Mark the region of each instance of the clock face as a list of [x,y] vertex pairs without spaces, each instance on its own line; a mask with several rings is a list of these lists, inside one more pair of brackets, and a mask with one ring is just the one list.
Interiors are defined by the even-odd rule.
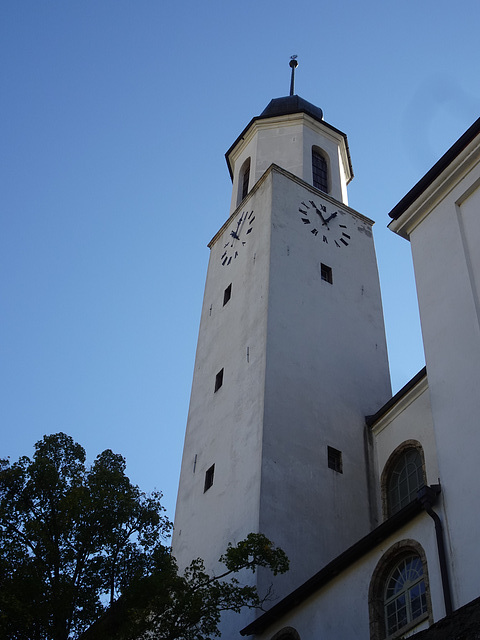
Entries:
[[329,205],[322,204],[313,200],[303,200],[299,207],[299,211],[302,223],[307,227],[312,234],[326,244],[332,244],[339,248],[348,246],[351,238],[343,214]]
[[253,224],[255,219],[254,210],[250,211],[244,211],[233,225],[228,234],[229,238],[227,242],[224,245],[221,257],[221,263],[223,266],[230,265],[232,261],[238,257],[240,249],[247,244],[247,240],[253,229]]

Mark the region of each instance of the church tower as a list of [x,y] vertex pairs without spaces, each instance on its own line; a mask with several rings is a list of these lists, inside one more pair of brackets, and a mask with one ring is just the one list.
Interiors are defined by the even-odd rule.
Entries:
[[[369,502],[368,443],[365,438],[365,418],[390,398],[390,384],[379,282],[372,233],[372,221],[348,206],[347,185],[353,176],[346,135],[323,120],[322,110],[291,92],[289,96],[272,100],[261,114],[252,120],[225,154],[233,184],[230,216],[209,243],[210,252],[176,510],[173,552],[182,570],[195,557],[202,557],[209,572],[219,572],[218,559],[229,542],[237,543],[250,532],[262,532],[287,553],[292,568],[286,575],[275,579],[274,590],[281,597],[377,525],[375,509]],[[260,571],[253,578],[261,591],[273,579]]]

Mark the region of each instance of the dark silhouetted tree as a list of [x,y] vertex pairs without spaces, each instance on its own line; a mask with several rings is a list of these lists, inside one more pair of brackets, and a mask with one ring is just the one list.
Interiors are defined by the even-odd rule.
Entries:
[[226,570],[219,576],[207,576],[201,559],[194,560],[183,575],[179,575],[175,562],[166,543],[172,526],[165,514],[159,492],[147,496],[125,476],[126,463],[122,456],[106,450],[97,457],[90,468],[85,467],[85,450],[69,436],[60,433],[43,437],[36,445],[33,460],[23,456],[14,465],[5,460],[0,462],[0,640],[67,640],[82,635],[85,640],[99,638],[138,639],[145,637],[167,640],[205,640],[218,636],[218,626],[222,610],[238,611],[243,607],[261,607],[267,595],[260,599],[254,587],[242,585],[234,575],[244,569],[255,571],[258,566],[268,567],[274,574],[286,571],[289,565],[285,554],[261,534],[251,534],[236,546],[229,546],[221,560]]

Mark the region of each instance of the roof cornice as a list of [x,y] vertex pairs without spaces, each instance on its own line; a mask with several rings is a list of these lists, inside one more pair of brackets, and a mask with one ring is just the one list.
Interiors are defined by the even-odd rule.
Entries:
[[417,225],[450,191],[478,160],[480,156],[480,117],[472,125],[390,212],[389,216],[393,218],[388,227],[408,240],[411,232]]
[[410,404],[422,393],[428,388],[428,383],[426,367],[424,367],[373,415],[366,416],[366,424],[375,431],[381,431],[382,427],[379,425],[385,421],[389,422],[391,418],[391,414],[400,412]]

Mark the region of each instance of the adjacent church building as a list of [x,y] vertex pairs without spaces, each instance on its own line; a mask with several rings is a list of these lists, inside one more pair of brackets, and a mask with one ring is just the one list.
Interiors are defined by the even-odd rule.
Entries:
[[390,229],[411,242],[426,362],[426,367],[392,398],[379,282],[372,230],[373,220],[348,206],[347,185],[354,175],[346,135],[324,120],[322,110],[293,93],[274,100],[246,126],[225,155],[233,184],[230,214],[209,244],[210,251],[175,518],[173,552],[181,569],[201,556],[209,573],[220,572],[219,558],[229,542],[238,542],[251,532],[262,532],[289,555],[291,569],[286,575],[274,577],[263,569],[244,578],[264,593],[272,584],[275,596],[266,612],[229,614],[222,620],[222,637],[230,640],[244,636],[262,640],[377,640],[415,636],[419,638],[480,638],[480,619],[475,601],[480,595],[480,477],[477,472],[480,441],[480,118],[390,212]]

